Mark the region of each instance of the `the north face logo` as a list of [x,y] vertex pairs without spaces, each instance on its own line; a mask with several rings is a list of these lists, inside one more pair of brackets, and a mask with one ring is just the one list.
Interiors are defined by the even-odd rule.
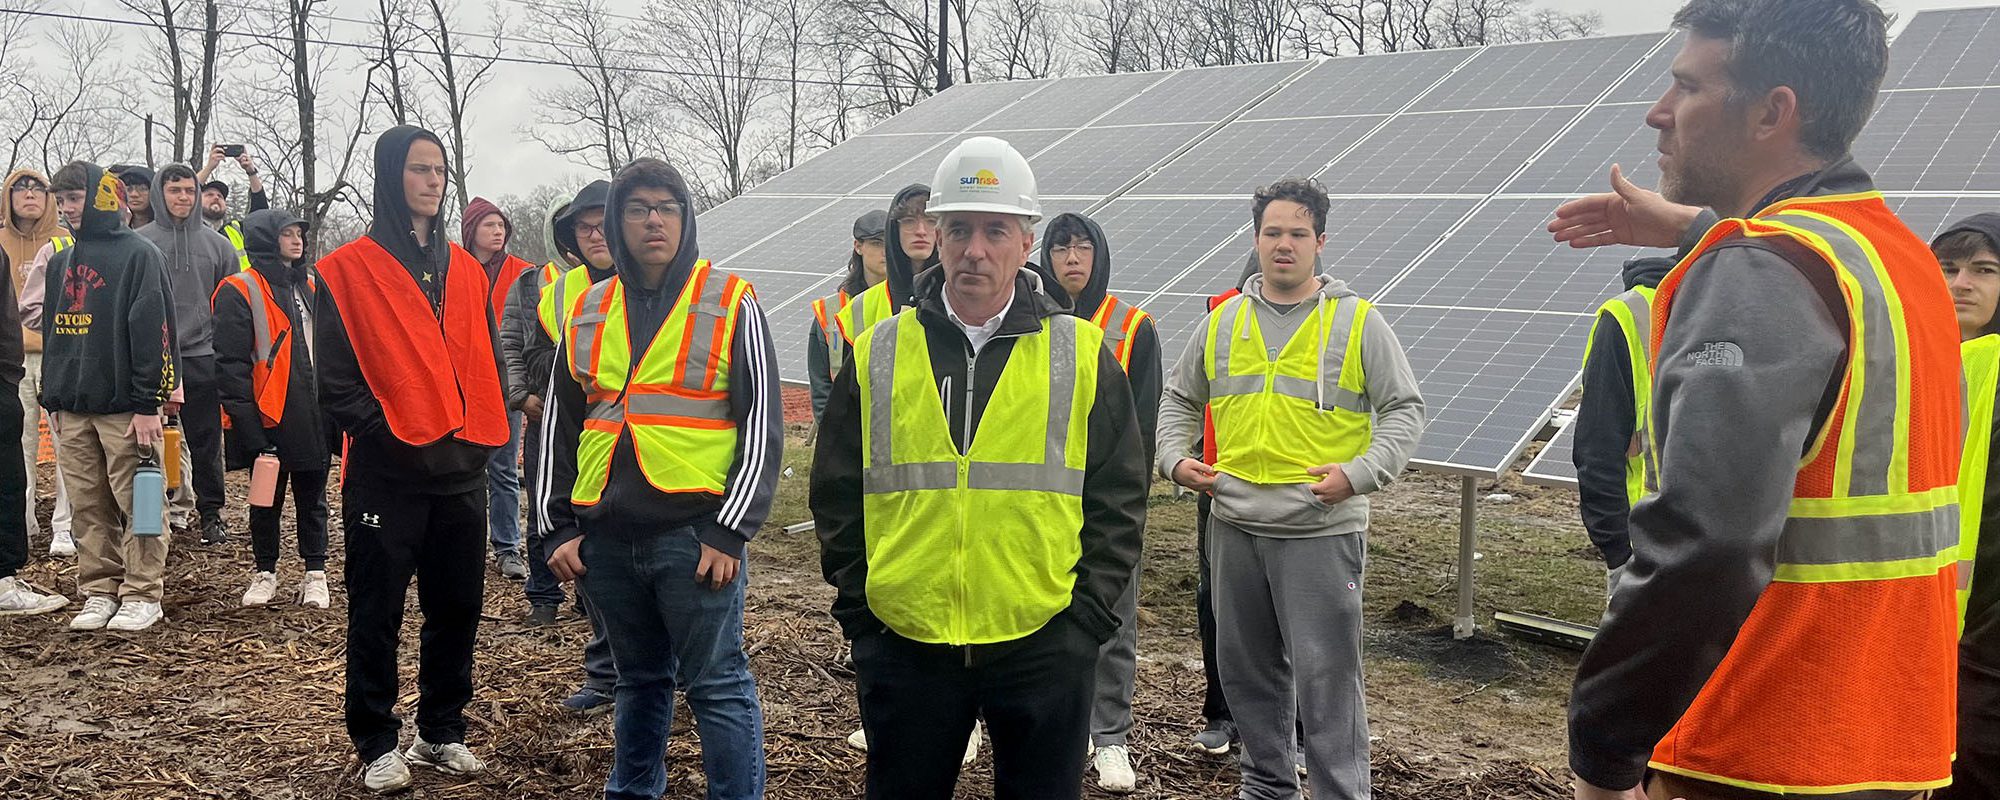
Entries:
[[1736,343],[1726,342],[1709,342],[1704,344],[1701,350],[1687,354],[1691,364],[1701,366],[1738,367],[1744,364],[1743,352]]

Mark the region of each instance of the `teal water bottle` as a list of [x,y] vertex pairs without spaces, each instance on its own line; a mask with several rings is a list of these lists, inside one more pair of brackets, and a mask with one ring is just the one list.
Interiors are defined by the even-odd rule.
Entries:
[[165,479],[151,447],[142,448],[141,461],[133,476],[131,506],[132,512],[131,531],[134,536],[161,536],[164,532]]

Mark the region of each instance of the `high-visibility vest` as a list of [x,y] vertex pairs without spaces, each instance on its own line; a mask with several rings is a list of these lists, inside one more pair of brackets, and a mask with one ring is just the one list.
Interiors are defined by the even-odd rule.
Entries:
[[736,425],[730,414],[729,384],[730,353],[737,330],[740,302],[753,288],[737,276],[712,269],[705,259],[696,263],[671,310],[637,363],[633,364],[622,276],[593,285],[572,310],[566,338],[573,375],[586,393],[588,409],[577,452],[577,475],[570,500],[579,507],[597,504],[609,479],[613,450],[620,438],[629,432],[640,469],[653,488],[664,493],[704,493],[720,495],[737,449]]
[[1267,347],[1258,322],[1255,301],[1240,295],[1225,302],[1209,315],[1203,356],[1217,445],[1216,470],[1259,485],[1316,482],[1307,470],[1327,463],[1346,462],[1364,452],[1372,440],[1372,407],[1366,395],[1361,350],[1362,331],[1371,304],[1354,295],[1329,302],[1316,301],[1315,319],[1304,323],[1281,348]]
[[504,318],[507,297],[522,274],[535,267],[527,261],[508,254],[491,283],[489,290],[493,317],[496,325]]
[[1603,302],[1594,320],[1585,356],[1586,366],[1593,355],[1588,348],[1597,342],[1597,327],[1608,314],[1618,328],[1625,346],[1631,371],[1633,427],[1639,446],[1637,453],[1628,456],[1626,466],[1626,490],[1628,505],[1635,504],[1656,486],[1657,461],[1652,450],[1649,433],[1652,386],[1650,367],[1650,306],[1656,290],[1651,287],[1638,286]]
[[53,249],[51,253],[60,252],[74,245],[75,237],[71,236],[63,236],[52,238],[51,243]]
[[[1215,434],[1212,408],[1204,405],[1203,462],[1210,465],[1216,463],[1218,455],[1215,439]],[[1241,294],[1240,288],[1232,288],[1212,296],[1206,301],[1207,309],[1211,314],[1226,301]]]
[[1961,350],[1967,414],[1964,448],[1959,471],[1959,501],[1961,522],[1958,547],[1958,598],[1959,626],[1961,634],[1965,625],[1977,556],[1983,507],[1985,481],[1988,477],[1993,416],[1996,394],[2000,389],[2000,335],[1989,334],[1961,343]]
[[837,317],[842,337],[850,345],[856,341],[861,333],[898,313],[897,305],[890,294],[889,282],[885,280],[849,299],[842,307]]
[[1104,333],[1104,342],[1112,351],[1122,368],[1130,373],[1133,341],[1141,325],[1150,318],[1148,314],[1135,306],[1122,303],[1114,296],[1106,295],[1095,312],[1088,319]]
[[537,308],[537,315],[546,335],[554,342],[561,342],[568,322],[568,314],[582,295],[591,285],[587,266],[563,267],[554,261],[541,267],[541,279]]
[[[1723,659],[1679,721],[1656,746],[1650,764],[1660,771],[1769,793],[1838,796],[1885,790],[1917,792],[1949,784],[1955,734],[1957,539],[1959,534],[1958,475],[1961,454],[1959,336],[1948,292],[1929,248],[1894,215],[1877,192],[1781,200],[1750,218],[1717,223],[1658,287],[1651,331],[1655,369],[1679,285],[1708,250],[1735,238],[1782,237],[1819,255],[1829,266],[1845,300],[1849,337],[1839,401],[1800,461],[1788,514],[1776,544],[1776,571]],[[1726,341],[1680,357],[1713,369],[1743,368],[1740,349]]]
[[[252,372],[252,394],[256,399],[264,427],[277,427],[282,421],[288,393],[292,353],[292,323],[284,308],[276,302],[268,282],[261,273],[253,270],[232,274],[219,283],[211,300],[212,305],[224,290],[233,291],[243,298],[249,309],[253,333]],[[316,291],[316,282],[308,275],[305,292]],[[224,414],[224,427],[231,427],[232,421]]]
[[441,317],[408,269],[371,238],[364,236],[333,251],[317,265],[320,277],[335,304],[366,383],[381,403],[390,431],[402,443],[424,447],[450,437],[478,446],[497,447],[509,441],[510,431],[488,316],[488,288],[482,266],[462,249],[452,244],[446,274]]
[[1014,339],[1001,375],[963,454],[957,450],[938,388],[926,334],[913,308],[863,332],[853,351],[862,415],[863,502],[868,570],[865,595],[871,612],[898,635],[921,642],[957,646],[1012,641],[1037,631],[1070,604],[1083,522],[1082,496],[1088,443],[1088,419],[1095,401],[1102,333],[1080,318],[1061,314],[1043,319],[1040,332]]
[[825,345],[828,353],[828,368],[830,377],[837,377],[844,365],[847,353],[848,342],[843,334],[838,317],[851,298],[844,288],[834,294],[814,300],[811,307],[815,320],[817,334]]
[[246,241],[238,222],[232,222],[223,226],[221,231],[231,242],[239,256],[239,272],[249,272],[254,269],[247,255]]

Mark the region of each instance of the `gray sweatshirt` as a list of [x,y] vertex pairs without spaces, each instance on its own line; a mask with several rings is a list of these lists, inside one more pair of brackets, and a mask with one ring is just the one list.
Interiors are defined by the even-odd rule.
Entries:
[[241,269],[238,252],[228,238],[200,222],[198,208],[186,218],[174,221],[165,209],[165,196],[156,176],[153,192],[158,211],[153,222],[137,229],[137,233],[152,243],[164,256],[180,357],[208,357],[214,354],[212,312],[212,297],[221,280]]
[[[1212,514],[1256,534],[1281,538],[1299,538],[1360,532],[1369,526],[1369,503],[1367,495],[1391,483],[1405,467],[1420,438],[1427,417],[1419,385],[1388,322],[1376,309],[1369,309],[1362,328],[1361,355],[1365,379],[1364,393],[1373,410],[1373,437],[1366,451],[1342,467],[1357,496],[1332,506],[1320,502],[1306,483],[1264,485],[1221,473],[1216,477]],[[1157,435],[1158,471],[1170,480],[1174,468],[1183,458],[1199,458],[1193,445],[1201,433],[1211,390],[1204,367],[1206,316],[1178,362],[1170,369],[1161,401]],[[1322,286],[1315,297],[1282,314],[1262,297],[1263,276],[1257,273],[1247,280],[1241,290],[1250,300],[1266,343],[1286,342],[1303,326],[1312,323],[1321,304],[1330,307],[1339,298],[1357,295],[1344,282],[1322,274]],[[1320,376],[1323,386],[1337,380],[1338,374]]]

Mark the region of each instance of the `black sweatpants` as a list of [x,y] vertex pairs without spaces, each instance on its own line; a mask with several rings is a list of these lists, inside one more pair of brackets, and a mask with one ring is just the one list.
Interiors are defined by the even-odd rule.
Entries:
[[1989,800],[2000,796],[2000,676],[1962,662],[1959,672],[1959,708],[1957,757],[1953,765],[1953,785],[1935,792],[1935,800]]
[[23,431],[23,411],[19,397],[18,382],[0,382],[0,409],[0,442],[0,461],[8,462],[0,465],[0,515],[5,515],[0,521],[0,578],[12,577],[27,563],[29,552],[26,524],[26,504],[27,478],[21,442]]
[[280,523],[288,485],[292,496],[296,525],[297,551],[308,571],[324,571],[327,558],[327,544],[328,508],[326,502],[327,470],[293,472],[279,471],[272,505],[269,509],[250,505],[249,520],[256,569],[261,572],[275,572],[281,547]]
[[346,723],[350,737],[364,764],[397,747],[400,723],[394,708],[398,692],[397,649],[408,587],[413,575],[418,581],[419,604],[424,620],[420,637],[418,733],[429,744],[462,743],[466,725],[461,711],[471,701],[474,643],[483,599],[487,501],[484,486],[454,496],[421,494],[349,476],[343,491],[343,518],[347,555],[344,579],[349,602],[346,696]]
[[1198,581],[1196,598],[1198,634],[1200,639],[1206,685],[1201,715],[1210,724],[1232,719],[1219,676],[1216,648],[1217,630],[1213,600],[1211,569],[1208,553],[1207,542],[1212,498],[1206,494],[1199,494],[1197,506],[1197,527]]
[[953,794],[965,745],[976,717],[984,720],[993,745],[995,796],[998,800],[1061,800],[1080,797],[1096,661],[1101,644],[1063,613],[1035,633],[1013,642],[971,648],[970,666],[966,648],[918,643],[888,631],[864,635],[852,642],[862,719],[869,743],[866,796],[872,800],[948,800]]
[[183,357],[179,363],[183,371],[184,399],[179,418],[192,458],[191,471],[198,515],[202,523],[219,518],[226,503],[224,483],[223,443],[220,401],[214,355]]

